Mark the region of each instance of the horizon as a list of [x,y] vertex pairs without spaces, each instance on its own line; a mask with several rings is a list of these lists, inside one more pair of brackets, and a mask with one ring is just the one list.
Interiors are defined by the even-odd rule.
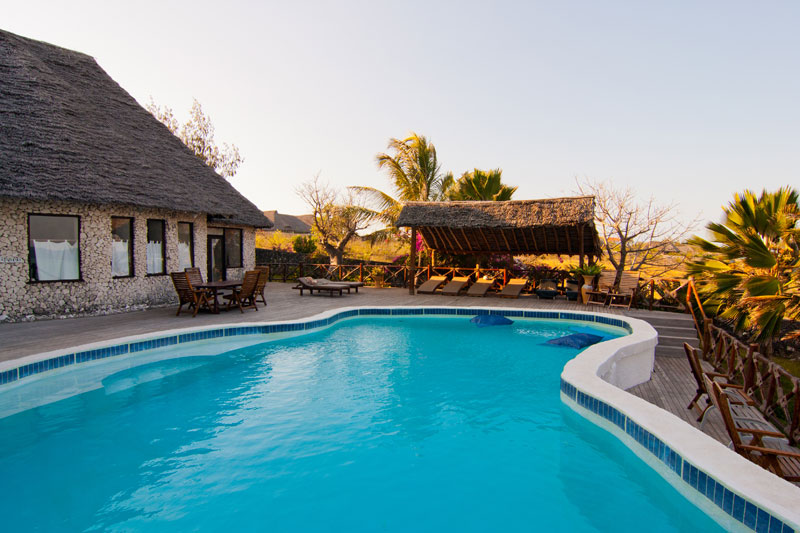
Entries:
[[216,128],[216,143],[236,144],[246,160],[230,183],[261,209],[299,216],[308,210],[293,189],[317,174],[333,186],[366,185],[392,193],[391,183],[374,162],[391,137],[402,138],[413,130],[435,143],[443,172],[501,168],[505,184],[518,187],[516,201],[574,195],[576,179],[590,179],[633,188],[641,201],[653,196],[662,204],[677,203],[683,220],[717,221],[733,195],[746,189],[758,191],[797,183],[799,111],[794,100],[800,86],[800,73],[790,67],[800,60],[800,37],[794,29],[800,6],[789,2],[761,6],[743,2],[655,5],[577,2],[556,5],[408,4],[317,3],[300,5],[232,3],[223,7],[212,3],[138,4],[136,9],[85,1],[76,3],[32,2],[5,8],[3,30],[91,55],[109,75],[144,106],[150,101],[172,108],[180,122],[186,119],[193,98],[197,98]]

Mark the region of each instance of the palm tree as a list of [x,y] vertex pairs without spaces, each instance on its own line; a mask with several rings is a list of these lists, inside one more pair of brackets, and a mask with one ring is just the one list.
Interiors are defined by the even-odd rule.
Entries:
[[475,169],[473,172],[465,172],[446,192],[447,196],[450,200],[483,201],[509,201],[518,187],[510,187],[502,184],[501,180],[502,170],[498,169],[486,171]]
[[376,156],[378,167],[387,172],[395,190],[396,198],[382,191],[371,187],[359,186],[350,188],[368,195],[377,205],[376,216],[389,226],[388,231],[396,232],[395,223],[405,201],[437,201],[444,198],[444,193],[454,182],[452,173],[442,174],[435,146],[425,137],[412,132],[410,136],[402,140],[394,138],[390,139],[388,147],[395,155],[381,153]]
[[700,248],[705,254],[699,259],[688,263],[688,272],[698,277],[698,286],[704,305],[723,318],[730,319],[737,331],[753,329],[752,339],[762,343],[769,353],[774,337],[778,335],[784,318],[793,319],[800,317],[800,210],[797,191],[785,186],[775,192],[763,191],[760,196],[750,191],[737,195],[724,211],[725,215],[723,223],[710,223],[706,226],[713,236],[712,241],[696,237],[688,241]]

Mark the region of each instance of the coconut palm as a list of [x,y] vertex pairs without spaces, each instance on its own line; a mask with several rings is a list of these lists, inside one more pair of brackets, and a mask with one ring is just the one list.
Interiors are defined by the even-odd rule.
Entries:
[[510,200],[517,188],[504,185],[501,181],[502,169],[497,169],[486,171],[475,169],[471,172],[466,172],[445,192],[449,200],[474,201],[505,201]]
[[737,196],[724,210],[723,223],[710,223],[706,226],[712,236],[712,241],[696,237],[689,241],[705,253],[699,259],[688,263],[689,273],[698,277],[698,286],[705,306],[723,318],[731,319],[737,331],[753,330],[752,339],[761,342],[769,352],[773,338],[778,335],[784,318],[793,319],[800,317],[800,210],[797,191],[787,187],[774,192],[763,191],[760,196],[748,190]]
[[372,201],[376,208],[374,212],[375,217],[387,225],[386,229],[377,231],[370,235],[373,239],[382,238],[399,233],[395,224],[404,203],[410,201],[436,201],[444,199],[444,193],[454,182],[452,173],[442,174],[435,146],[425,137],[412,132],[410,136],[402,140],[391,138],[387,147],[395,154],[380,153],[375,157],[379,168],[386,171],[394,187],[396,197],[373,187],[355,186],[350,188],[363,194]]

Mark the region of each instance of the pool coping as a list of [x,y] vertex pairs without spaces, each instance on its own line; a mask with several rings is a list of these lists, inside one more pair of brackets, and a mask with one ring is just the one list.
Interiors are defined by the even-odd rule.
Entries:
[[[580,311],[550,310],[531,310],[497,307],[445,307],[431,306],[352,306],[328,310],[309,317],[283,321],[254,322],[172,329],[86,344],[32,355],[0,363],[0,392],[83,364],[118,356],[134,354],[169,346],[235,336],[271,336],[262,340],[254,338],[254,344],[276,338],[274,334],[295,335],[326,328],[341,320],[367,316],[460,316],[495,315],[533,319],[581,321],[623,327],[630,335],[591,346],[566,364],[561,375],[561,396],[564,403],[584,417],[615,435],[688,499],[725,527],[746,530],[788,533],[800,530],[800,514],[793,503],[800,502],[800,489],[755,465],[673,415],[623,390],[648,380],[652,371],[657,334],[648,323],[632,317]],[[706,465],[701,471],[696,464]]]
[[585,418],[613,434],[682,494],[728,530],[789,533],[800,531],[800,489],[739,455],[724,445],[665,410],[623,390],[637,384],[634,379],[622,384],[632,372],[623,368],[627,365],[641,366],[655,346],[651,337],[629,318],[624,318],[634,327],[631,335],[589,347],[567,363],[561,375],[561,400]]

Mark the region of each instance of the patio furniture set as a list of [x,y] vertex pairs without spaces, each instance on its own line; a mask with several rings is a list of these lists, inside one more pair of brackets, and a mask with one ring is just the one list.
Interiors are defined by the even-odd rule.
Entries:
[[181,272],[174,272],[170,274],[179,299],[179,307],[175,316],[179,316],[185,304],[195,317],[201,308],[217,315],[222,308],[219,301],[220,297],[228,302],[223,309],[229,310],[236,306],[243,313],[245,309],[253,309],[257,311],[257,302],[260,298],[261,303],[266,306],[265,289],[268,277],[268,271],[263,267],[256,267],[255,271],[246,271],[242,280],[233,280],[204,281],[199,268],[188,268]]

